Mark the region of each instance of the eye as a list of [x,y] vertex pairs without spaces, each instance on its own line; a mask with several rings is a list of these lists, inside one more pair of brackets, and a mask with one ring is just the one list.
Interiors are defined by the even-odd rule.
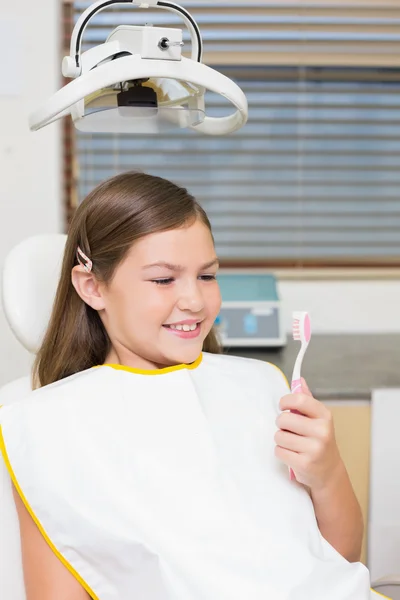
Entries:
[[164,279],[160,279],[152,280],[152,282],[158,285],[167,285],[171,284],[174,280],[173,278],[162,278]]
[[202,281],[212,281],[216,280],[216,275],[203,275],[199,277]]

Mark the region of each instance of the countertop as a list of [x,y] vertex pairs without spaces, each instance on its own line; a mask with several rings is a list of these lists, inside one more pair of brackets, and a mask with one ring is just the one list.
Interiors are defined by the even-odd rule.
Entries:
[[[311,391],[316,398],[322,400],[345,399],[370,400],[372,390],[380,388],[400,388],[400,334],[320,335],[314,334],[303,362],[302,374],[306,379]],[[229,354],[260,359],[274,364],[279,367],[290,381],[295,360],[301,343],[288,339],[287,346],[281,350],[248,348],[233,348],[224,350]]]

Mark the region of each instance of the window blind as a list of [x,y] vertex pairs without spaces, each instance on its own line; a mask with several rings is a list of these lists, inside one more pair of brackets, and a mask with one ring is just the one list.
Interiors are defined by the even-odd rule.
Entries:
[[[303,11],[294,3],[194,2],[182,2],[199,22],[206,46],[205,60],[239,83],[249,99],[249,122],[242,130],[230,136],[213,138],[186,131],[156,136],[102,135],[74,134],[78,199],[83,198],[98,182],[121,171],[139,169],[165,177],[187,187],[199,199],[211,218],[219,256],[225,264],[302,265],[398,264],[400,260],[400,69],[393,64],[395,53],[391,46],[400,35],[400,7],[397,2],[381,3],[378,10],[375,3],[305,2]],[[159,10],[148,15],[139,10],[118,8],[98,15],[86,34],[85,44],[102,43],[112,28],[121,23],[142,24],[150,20],[154,25],[177,24],[174,16]],[[210,115],[218,116],[228,109],[223,98],[210,94],[206,98]],[[75,17],[90,3],[74,2]],[[321,65],[321,44],[329,54],[330,60]],[[382,64],[376,67],[377,55]]]
[[[400,66],[399,44],[400,40],[400,0],[359,0],[291,1],[283,0],[272,2],[262,0],[245,2],[237,0],[181,0],[181,4],[191,12],[199,24],[205,44],[204,60],[208,64],[239,65],[243,64],[282,65],[365,66]],[[181,26],[182,23],[176,15],[160,9],[149,11],[120,5],[103,12],[94,18],[85,36],[84,47],[103,42],[112,27],[121,24],[141,24],[149,22],[159,26]],[[93,2],[85,0],[75,0],[74,7],[78,15]],[[184,32],[184,41],[189,42],[188,34]]]

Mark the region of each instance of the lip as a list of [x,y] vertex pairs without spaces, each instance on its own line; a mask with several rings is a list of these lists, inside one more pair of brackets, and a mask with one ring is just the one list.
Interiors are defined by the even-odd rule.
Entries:
[[187,325],[197,324],[196,330],[190,331],[185,331],[173,329],[169,326],[163,326],[165,330],[171,334],[176,336],[182,339],[188,340],[197,338],[201,332],[201,322],[194,320],[189,321],[185,321],[177,324],[189,324]]

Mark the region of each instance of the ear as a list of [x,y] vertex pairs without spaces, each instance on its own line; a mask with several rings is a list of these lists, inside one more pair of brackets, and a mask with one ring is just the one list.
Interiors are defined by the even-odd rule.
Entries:
[[104,309],[104,300],[101,291],[102,286],[96,279],[92,273],[88,273],[82,265],[78,265],[73,268],[71,274],[71,281],[77,293],[84,302],[95,310],[99,311]]

